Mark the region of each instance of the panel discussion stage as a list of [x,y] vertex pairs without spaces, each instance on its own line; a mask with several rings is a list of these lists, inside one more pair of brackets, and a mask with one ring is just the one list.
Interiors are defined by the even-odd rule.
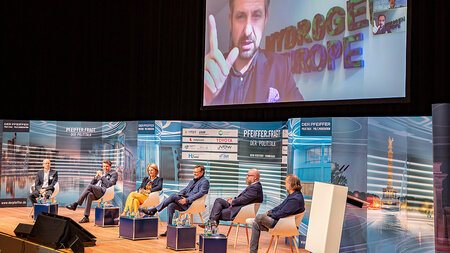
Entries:
[[[159,237],[158,239],[136,240],[135,241],[119,237],[119,227],[105,227],[95,226],[93,220],[89,223],[79,224],[85,229],[97,237],[96,245],[91,247],[86,247],[84,252],[166,252],[176,252],[166,248],[166,237]],[[29,215],[32,207],[17,207],[13,208],[0,208],[0,244],[6,243],[14,249],[2,250],[2,253],[7,252],[24,252],[22,243],[16,242],[20,239],[15,236],[14,231],[19,223],[33,224],[33,220]],[[234,226],[229,234],[227,252],[235,252],[237,253],[249,251],[245,229],[241,228],[239,230],[236,248],[233,246],[235,237],[236,227]],[[76,221],[83,217],[84,208],[78,208],[75,212],[59,207],[59,215],[71,218]],[[259,252],[266,252],[270,241],[271,235],[265,232],[261,234]],[[290,246],[283,243],[285,239],[280,237],[276,252],[291,252]],[[36,252],[73,252],[70,249],[56,250],[42,246],[43,247],[36,247]],[[219,225],[219,233],[224,234],[228,233],[229,226],[223,225]],[[158,234],[165,231],[167,223],[162,221],[162,226],[158,227]],[[196,238],[197,242],[199,234],[203,233],[203,229],[197,226],[197,232]],[[184,252],[201,252],[197,249],[193,250],[183,251]],[[274,244],[273,242],[270,251],[274,250]],[[303,249],[299,249],[300,252],[309,252]],[[249,237],[251,232],[249,228]],[[22,248],[15,248],[19,246]]]

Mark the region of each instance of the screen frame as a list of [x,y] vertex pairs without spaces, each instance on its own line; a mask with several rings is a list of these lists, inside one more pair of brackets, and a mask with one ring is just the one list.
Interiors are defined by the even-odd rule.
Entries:
[[[350,99],[314,101],[297,101],[274,103],[263,103],[241,104],[213,105],[204,105],[204,83],[201,87],[200,104],[200,111],[239,109],[263,109],[297,107],[328,106],[365,105],[388,104],[405,104],[411,102],[410,88],[411,82],[411,26],[412,6],[414,1],[408,0],[406,8],[407,8],[406,29],[407,34],[406,37],[406,48],[405,91],[405,97],[381,98]],[[205,52],[206,42],[205,44],[206,36],[206,18],[207,12],[206,2],[212,0],[203,0],[202,39],[202,58],[201,60],[203,68],[203,72],[201,74],[201,80],[204,80]]]

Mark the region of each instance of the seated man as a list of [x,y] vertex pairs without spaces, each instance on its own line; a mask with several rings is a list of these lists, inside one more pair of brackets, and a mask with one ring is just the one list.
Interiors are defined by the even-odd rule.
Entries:
[[76,210],[77,206],[82,204],[86,198],[86,205],[83,219],[78,222],[81,223],[85,223],[89,222],[89,218],[92,201],[100,199],[105,193],[108,188],[115,185],[118,179],[118,173],[115,171],[111,171],[111,166],[112,164],[110,160],[107,159],[102,162],[102,171],[98,171],[95,177],[85,189],[76,202],[72,204],[66,206],[67,209],[72,210]]
[[299,178],[295,175],[291,174],[286,177],[285,184],[286,189],[289,194],[285,200],[281,204],[265,213],[257,215],[253,223],[252,228],[252,232],[250,246],[250,252],[258,252],[258,248],[260,233],[260,231],[268,231],[269,228],[273,228],[281,217],[282,218],[292,215],[300,213],[305,211],[304,205],[304,201],[303,196],[301,192],[302,187]]
[[[259,182],[260,176],[260,172],[256,169],[250,169],[247,174],[246,184],[249,186],[237,196],[234,199],[230,198],[226,200],[220,198],[216,199],[213,205],[210,216],[209,221],[213,226],[218,225],[219,220],[230,221],[234,219],[237,215],[242,207],[249,204],[256,203],[262,203],[263,199],[263,192],[261,183]],[[204,227],[203,223],[200,227]]]
[[[204,177],[205,169],[203,165],[198,165],[194,167],[193,173],[194,179],[187,185],[188,186],[176,194],[173,194],[166,199],[155,208],[147,209],[141,209],[144,213],[149,215],[153,215],[157,212],[160,212],[167,207],[168,220],[168,224],[172,224],[173,214],[175,210],[180,210],[184,211],[188,209],[192,202],[199,198],[208,193],[210,185],[208,180]],[[160,235],[161,236],[166,236],[167,231]]]
[[33,192],[28,195],[29,200],[31,201],[33,205],[37,203],[36,199],[40,196],[42,196],[46,199],[49,199],[54,191],[54,187],[58,180],[58,174],[56,170],[51,169],[51,163],[49,159],[43,159],[43,170],[38,171],[36,175],[35,182],[35,188]]

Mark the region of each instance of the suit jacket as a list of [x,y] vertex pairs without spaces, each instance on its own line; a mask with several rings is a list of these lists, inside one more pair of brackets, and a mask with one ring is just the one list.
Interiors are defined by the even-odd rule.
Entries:
[[[48,179],[48,186],[43,189],[54,191],[54,185],[57,183],[58,179],[58,174],[56,170],[50,169]],[[42,169],[37,172],[35,180],[35,190],[39,191],[40,190],[43,188],[44,180],[44,169]]]
[[[156,177],[153,181],[151,190],[149,191],[153,192],[162,190],[163,184],[163,179],[159,177]],[[145,189],[145,187],[149,181],[151,181],[150,177],[145,177],[142,182],[139,188],[140,189]]]
[[183,194],[186,198],[186,204],[188,205],[192,204],[193,201],[199,198],[208,193],[210,185],[208,180],[203,176],[197,180],[193,179],[187,186],[187,187],[180,191],[179,194]]
[[235,197],[231,203],[231,215],[233,219],[239,212],[242,207],[249,204],[256,203],[262,203],[263,201],[263,192],[261,183],[259,181],[250,185],[243,191],[237,196]]
[[302,212],[305,211],[304,203],[304,199],[302,193],[299,191],[295,191],[287,197],[281,204],[274,208],[270,210],[268,216],[274,219],[276,221],[273,225],[274,227],[280,218],[288,217],[286,216],[297,214]]
[[89,183],[94,185],[101,181],[101,185],[100,185],[103,191],[103,192],[107,190],[106,189],[116,184],[116,183],[118,179],[118,173],[115,171],[111,170],[106,174],[104,175],[100,178],[95,178]]

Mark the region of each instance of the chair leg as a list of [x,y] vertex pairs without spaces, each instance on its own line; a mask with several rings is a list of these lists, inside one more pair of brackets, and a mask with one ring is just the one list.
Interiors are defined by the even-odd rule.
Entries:
[[158,218],[159,225],[162,227],[162,225],[158,212],[156,212],[156,214]]
[[234,248],[236,248],[237,241],[239,228],[240,226],[239,222],[237,225],[236,235],[235,236]]
[[232,222],[227,233],[227,237],[228,237],[232,228],[233,224]]
[[245,227],[247,239],[247,243],[249,244],[249,238],[247,224],[245,224]]
[[295,239],[295,236],[292,237],[293,239],[296,250],[297,253],[299,253],[298,247]]
[[189,214],[190,216],[190,224],[192,227],[193,223],[193,214]]
[[279,238],[278,234],[275,242],[275,246],[273,252],[274,253],[275,253],[277,248]]
[[270,241],[269,246],[266,252],[267,253],[268,253],[271,247],[272,241],[273,243],[274,236],[272,236]]
[[291,237],[289,237],[289,241],[291,252],[292,253],[293,253],[293,240],[292,242]]
[[30,219],[33,214],[34,210],[34,206],[33,203],[30,211],[29,215]]
[[199,214],[202,224],[205,224],[202,217],[201,213],[199,213]]

